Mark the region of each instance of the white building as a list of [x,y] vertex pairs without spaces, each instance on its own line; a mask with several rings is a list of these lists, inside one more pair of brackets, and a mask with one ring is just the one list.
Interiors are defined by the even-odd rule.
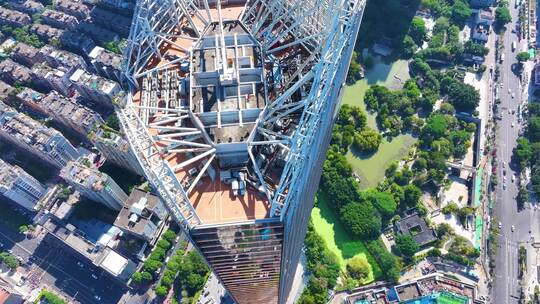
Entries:
[[100,76],[91,74],[81,69],[77,69],[69,78],[76,90],[85,98],[99,103],[105,106],[112,107],[113,99],[121,92],[121,88],[118,83],[107,79]]
[[128,196],[110,176],[95,169],[86,166],[78,162],[71,161],[61,170],[60,175],[63,179],[77,191],[89,199],[103,204],[114,210],[121,210]]
[[37,180],[18,166],[13,166],[1,160],[0,161],[0,193],[23,207],[31,211],[37,210],[39,201],[45,196],[48,189]]
[[143,175],[142,169],[133,152],[129,147],[129,143],[121,136],[113,132],[104,130],[100,128],[93,135],[91,139],[98,151],[107,159],[116,165],[139,175]]
[[35,156],[49,165],[59,169],[64,166],[70,161],[78,159],[81,155],[61,133],[54,129],[50,128],[31,118],[0,102],[0,138],[12,145],[26,152]]

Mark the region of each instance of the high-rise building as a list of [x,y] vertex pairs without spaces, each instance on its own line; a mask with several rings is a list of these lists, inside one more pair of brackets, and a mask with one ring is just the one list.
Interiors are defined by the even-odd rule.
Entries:
[[60,177],[62,178],[71,186],[82,195],[89,199],[103,204],[114,210],[121,210],[128,196],[110,176],[82,163],[83,162],[70,161],[60,172]]
[[0,193],[28,210],[33,211],[38,208],[38,202],[47,194],[47,188],[37,180],[18,166],[14,166],[7,163],[0,159]]
[[82,154],[74,147],[70,143],[61,133],[52,128],[48,127],[33,119],[0,102],[0,139],[34,156],[49,165],[58,169],[64,166],[70,161],[78,159]]
[[142,176],[143,172],[141,167],[133,151],[129,147],[129,143],[120,135],[110,130],[106,130],[102,128],[99,128],[90,135],[90,139],[101,155],[114,164],[125,169]]
[[362,17],[365,0],[261,0],[198,1],[176,0],[156,4],[155,0],[137,1],[126,57],[125,74],[130,89],[118,113],[129,142],[148,179],[161,196],[173,218],[183,227],[222,283],[238,303],[286,303],[291,290],[326,152],[330,140],[332,127]]

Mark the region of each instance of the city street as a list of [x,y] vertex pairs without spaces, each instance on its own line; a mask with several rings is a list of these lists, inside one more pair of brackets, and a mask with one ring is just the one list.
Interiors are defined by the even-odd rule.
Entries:
[[[31,261],[30,266],[23,266],[21,271],[27,279],[27,284],[33,288],[37,288],[41,286],[59,291],[71,298],[71,303],[117,303],[127,289],[121,285],[113,278],[85,260],[74,256],[67,248],[63,248],[62,243],[52,236],[47,234],[42,234],[34,238],[26,238],[0,223],[0,242],[3,246],[1,250],[10,251],[14,255],[21,258],[23,262]],[[78,266],[79,261],[83,267]]]
[[[518,303],[520,292],[518,276],[518,249],[521,244],[531,244],[534,239],[538,240],[539,232],[540,212],[527,205],[524,210],[518,211],[516,199],[518,192],[518,174],[516,164],[512,162],[512,156],[521,125],[518,121],[518,108],[526,97],[523,87],[518,76],[514,75],[513,68],[517,63],[516,54],[526,49],[528,43],[524,40],[519,41],[517,35],[512,32],[518,19],[518,11],[511,3],[509,7],[514,22],[507,25],[506,33],[501,37],[504,47],[500,52],[504,54],[504,62],[500,63],[500,57],[498,58],[501,84],[498,91],[501,102],[498,113],[502,113],[502,119],[497,121],[497,155],[498,165],[497,174],[499,183],[496,188],[496,200],[492,225],[501,225],[495,264],[495,270],[492,289],[494,302],[502,304]],[[517,47],[515,51],[512,50],[512,44],[515,40]]]

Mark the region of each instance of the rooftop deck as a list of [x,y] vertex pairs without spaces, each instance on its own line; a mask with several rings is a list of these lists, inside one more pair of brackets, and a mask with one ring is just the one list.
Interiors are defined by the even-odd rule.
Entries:
[[[155,56],[150,59],[144,70],[149,71],[158,68],[163,68],[151,78],[146,75],[138,79],[141,90],[133,93],[133,105],[144,107],[138,111],[141,119],[146,121],[149,133],[153,136],[156,144],[164,149],[163,157],[175,172],[178,180],[184,187],[192,204],[203,224],[213,224],[235,222],[265,218],[269,216],[270,205],[264,193],[250,184],[246,184],[244,194],[233,195],[232,184],[222,181],[222,173],[218,159],[210,155],[193,160],[198,157],[195,153],[209,148],[204,148],[205,142],[199,132],[193,132],[189,140],[201,147],[187,147],[174,144],[179,140],[189,139],[166,135],[174,128],[195,128],[194,124],[184,120],[180,121],[179,117],[185,116],[189,98],[187,91],[173,89],[181,85],[182,78],[189,76],[189,71],[182,64],[181,58],[189,58],[188,50],[194,46],[197,38],[188,38],[190,31],[179,27],[175,32],[178,36],[169,43],[163,43],[160,48],[163,55],[159,58]],[[206,122],[204,115],[214,113],[220,110],[224,113],[228,111],[237,113],[247,109],[259,109],[265,106],[264,87],[260,79],[242,75],[242,80],[249,83],[237,87],[222,87],[213,79],[205,84],[201,78],[197,79],[197,87],[191,96],[198,101],[193,104],[193,114],[202,114],[201,121]],[[207,126],[207,133],[218,142],[241,142],[248,136],[254,124],[216,126],[211,124]],[[194,73],[219,70],[219,62],[216,58],[216,48],[196,50],[192,60]],[[227,49],[227,58],[253,58],[253,48],[245,46]],[[244,6],[222,8],[222,16],[224,20],[237,20]],[[243,59],[237,64],[246,68],[251,68],[261,64],[256,60]],[[229,26],[230,30],[237,34],[246,34],[241,27]],[[256,121],[244,112],[242,117],[246,123]],[[216,8],[212,8],[211,13],[214,21],[218,20],[219,16]],[[207,30],[207,34],[216,35],[216,26],[210,26]],[[194,17],[195,23],[203,33],[203,23]],[[161,111],[157,108],[178,109],[176,113]],[[229,67],[236,68],[237,61],[235,59]],[[185,153],[186,148],[192,148],[192,153]],[[206,10],[200,10],[201,14],[206,14]],[[148,105],[155,108],[148,110]],[[197,176],[205,170],[204,174]]]

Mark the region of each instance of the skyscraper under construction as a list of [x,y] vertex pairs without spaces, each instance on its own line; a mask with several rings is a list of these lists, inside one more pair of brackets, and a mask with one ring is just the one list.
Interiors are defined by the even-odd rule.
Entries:
[[332,127],[365,5],[364,0],[139,0],[134,15],[124,69],[129,88],[126,98],[119,106],[118,115],[129,142],[148,179],[163,199],[173,218],[184,228],[222,283],[237,303],[286,303],[297,266]]

